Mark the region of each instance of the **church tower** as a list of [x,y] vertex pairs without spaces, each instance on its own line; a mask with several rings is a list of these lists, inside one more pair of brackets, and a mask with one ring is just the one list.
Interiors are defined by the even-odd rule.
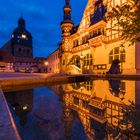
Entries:
[[25,20],[23,19],[22,14],[18,21],[18,27],[13,30],[15,31],[13,31],[11,40],[12,44],[12,53],[14,57],[19,57],[32,58],[33,56],[32,38],[32,37],[31,33],[28,32],[26,28]]
[[65,5],[63,9],[64,9],[64,13],[63,20],[61,23],[62,35],[62,49],[61,47],[62,52],[60,53],[63,53],[61,60],[62,64],[61,69],[63,72],[66,70],[66,65],[67,67],[68,62],[71,52],[71,43],[72,43],[70,38],[72,27],[73,29],[73,23],[71,19],[71,13],[70,0],[65,0]]
[[16,58],[16,59],[27,58],[33,58],[33,52],[32,37],[31,33],[26,29],[26,24],[24,19],[23,18],[21,13],[21,17],[18,20],[18,24],[17,26],[14,30],[9,41],[2,47],[2,50],[6,51],[12,54],[12,56]]

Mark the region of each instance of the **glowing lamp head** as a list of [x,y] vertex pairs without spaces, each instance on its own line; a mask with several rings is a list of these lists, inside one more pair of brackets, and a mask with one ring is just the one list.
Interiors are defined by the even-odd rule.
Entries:
[[84,56],[81,52],[80,58],[83,59],[84,57]]
[[48,62],[45,62],[46,67],[48,64]]

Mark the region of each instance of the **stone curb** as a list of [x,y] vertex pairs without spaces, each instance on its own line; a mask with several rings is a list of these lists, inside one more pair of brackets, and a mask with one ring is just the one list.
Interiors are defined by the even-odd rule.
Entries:
[[78,75],[76,76],[60,76],[44,77],[30,77],[26,78],[28,77],[14,78],[14,77],[12,78],[0,79],[0,84],[3,90],[4,87],[13,86],[22,86],[20,85],[24,86],[26,85],[30,86],[28,85],[39,84],[59,84],[59,82],[75,82],[73,81],[78,82],[79,80],[79,82],[84,80],[85,76]]
[[21,139],[18,133],[16,126],[14,122],[14,120],[8,106],[7,102],[1,89],[0,87],[0,140],[21,140]]
[[31,77],[17,77],[19,78],[15,77],[5,78],[0,78],[0,84],[2,88],[10,86],[21,86],[37,84],[59,84],[59,82],[78,82],[90,79],[110,79],[108,78],[112,79],[135,80],[140,80],[140,75],[136,75],[122,74],[124,75],[120,74],[107,74],[109,75],[103,74],[81,74],[77,75],[61,75],[40,77],[41,76]]

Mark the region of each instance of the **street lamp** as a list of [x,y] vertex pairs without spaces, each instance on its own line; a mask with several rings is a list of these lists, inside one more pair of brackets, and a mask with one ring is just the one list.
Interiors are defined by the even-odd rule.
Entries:
[[48,72],[48,62],[46,60],[44,63],[46,67],[45,70],[45,72]]
[[121,69],[121,73],[123,73],[123,61],[124,57],[123,59],[123,54],[125,50],[124,49],[125,46],[122,44],[120,46],[120,59]]
[[84,57],[82,53],[81,53],[80,57],[81,61],[81,73],[83,73],[83,59]]
[[46,60],[45,65],[46,66],[48,66],[48,62]]

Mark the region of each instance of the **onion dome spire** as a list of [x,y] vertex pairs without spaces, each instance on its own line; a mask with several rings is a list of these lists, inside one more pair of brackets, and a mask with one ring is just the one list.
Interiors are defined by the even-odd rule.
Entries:
[[72,22],[71,19],[71,13],[70,0],[65,0],[66,4],[64,7],[64,21],[62,22]]

